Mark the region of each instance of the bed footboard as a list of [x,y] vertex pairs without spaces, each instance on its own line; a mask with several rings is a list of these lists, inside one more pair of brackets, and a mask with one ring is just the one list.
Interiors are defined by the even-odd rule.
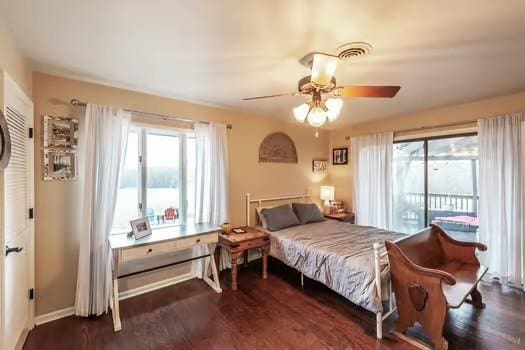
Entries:
[[[376,313],[376,335],[377,339],[382,339],[383,333],[383,321],[391,315],[396,310],[396,306],[393,297],[393,292],[391,283],[390,278],[386,285],[386,290],[388,297],[388,308],[386,312],[381,311],[381,312]],[[373,243],[374,255],[375,281],[378,298],[382,301],[383,291],[382,292],[383,287],[381,277],[381,261],[385,259],[388,260],[386,249],[384,252],[381,252],[382,244],[378,243]]]

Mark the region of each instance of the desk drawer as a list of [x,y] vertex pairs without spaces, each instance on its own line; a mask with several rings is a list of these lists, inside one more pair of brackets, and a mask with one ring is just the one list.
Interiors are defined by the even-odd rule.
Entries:
[[214,243],[218,242],[218,233],[214,232],[216,233],[213,233],[205,234],[193,237],[182,239],[176,241],[177,245],[177,249],[182,250],[180,249],[184,249],[191,248],[197,244],[205,244]]
[[269,237],[263,237],[251,240],[242,242],[236,244],[230,243],[228,248],[232,251],[243,251],[243,250],[259,248],[268,246],[270,245],[270,241]]
[[177,248],[176,241],[172,241],[170,242],[160,243],[156,244],[148,245],[136,248],[126,249],[122,251],[122,256],[121,260],[122,262],[131,260],[140,259],[155,255],[164,254],[175,251]]

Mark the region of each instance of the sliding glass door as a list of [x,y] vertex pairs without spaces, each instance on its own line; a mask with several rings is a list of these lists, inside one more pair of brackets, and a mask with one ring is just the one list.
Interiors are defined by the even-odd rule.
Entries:
[[414,233],[432,223],[438,224],[456,238],[463,240],[476,240],[478,225],[478,156],[477,135],[464,135],[452,137],[425,139],[421,140],[401,142],[394,145],[394,173],[393,177],[394,201],[394,228],[398,231],[409,233]]
[[441,226],[457,239],[466,240],[477,240],[478,218],[478,156],[477,135],[428,140],[428,223],[434,223]]
[[424,153],[425,145],[424,141],[415,141],[413,142],[404,142],[394,144],[393,166],[393,222],[394,230],[406,233],[415,233],[425,227],[425,170]]

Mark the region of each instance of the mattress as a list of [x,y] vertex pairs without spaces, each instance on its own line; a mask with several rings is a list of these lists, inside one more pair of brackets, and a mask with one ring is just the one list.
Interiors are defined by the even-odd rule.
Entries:
[[[373,243],[377,242],[384,245],[385,239],[394,241],[405,236],[405,234],[387,231],[372,227],[361,226],[333,220],[328,220],[323,222],[296,226],[272,232],[261,227],[257,228],[269,232],[271,236],[271,248],[270,255],[301,272],[306,276],[322,283],[343,296],[355,304],[375,313],[382,311],[381,299],[377,294],[375,282],[375,271]],[[381,275],[383,281],[389,277],[389,267],[385,261],[381,267]]]

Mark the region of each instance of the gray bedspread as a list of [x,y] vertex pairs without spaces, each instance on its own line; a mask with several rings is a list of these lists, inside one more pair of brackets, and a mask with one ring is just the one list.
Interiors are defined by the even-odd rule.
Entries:
[[[328,220],[324,222],[301,225],[277,231],[271,233],[271,255],[301,272],[306,276],[322,283],[343,296],[355,304],[375,313],[382,310],[381,298],[377,296],[375,280],[373,243],[378,242],[383,244],[385,240],[397,240],[405,235],[370,227],[361,226],[332,220]],[[382,280],[389,275],[388,266],[385,262],[381,269]]]

